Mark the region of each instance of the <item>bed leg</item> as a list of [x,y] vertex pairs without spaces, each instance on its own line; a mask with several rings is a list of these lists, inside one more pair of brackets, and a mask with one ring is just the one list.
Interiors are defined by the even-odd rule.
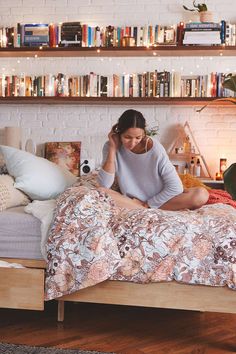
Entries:
[[58,300],[58,314],[57,318],[58,322],[63,322],[64,320],[64,301],[62,300]]

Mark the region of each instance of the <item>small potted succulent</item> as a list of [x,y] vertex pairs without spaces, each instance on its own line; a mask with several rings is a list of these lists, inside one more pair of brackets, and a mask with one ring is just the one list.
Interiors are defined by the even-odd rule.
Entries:
[[183,6],[184,9],[188,11],[191,11],[198,12],[200,17],[200,21],[203,22],[212,22],[212,13],[209,11],[208,10],[207,5],[204,3],[198,3],[197,5],[195,0],[193,2],[193,8],[189,8],[184,5]]

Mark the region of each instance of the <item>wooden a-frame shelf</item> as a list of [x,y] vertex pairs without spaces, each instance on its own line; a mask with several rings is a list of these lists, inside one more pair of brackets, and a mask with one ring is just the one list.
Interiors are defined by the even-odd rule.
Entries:
[[0,97],[0,104],[54,104],[67,104],[90,105],[124,105],[128,104],[143,105],[171,105],[202,106],[211,102],[211,106],[227,106],[236,107],[236,105],[232,105],[230,102],[220,101],[215,101],[214,102],[215,98],[199,98],[187,97],[183,98],[169,97],[162,98],[150,97],[142,97],[144,98],[136,97],[73,97],[57,97]]
[[167,56],[236,56],[236,46],[214,45],[216,46],[201,46],[193,45],[183,46],[157,45],[159,46],[143,47],[111,47],[107,48],[103,47],[98,48],[96,47],[91,48],[83,47],[60,47],[54,48],[42,47],[42,49],[33,47],[33,48],[24,47],[20,48],[0,48],[0,57],[72,57],[122,57]]

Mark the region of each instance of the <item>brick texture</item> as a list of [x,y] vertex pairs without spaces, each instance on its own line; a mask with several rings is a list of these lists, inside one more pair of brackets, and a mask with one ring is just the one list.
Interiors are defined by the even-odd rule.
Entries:
[[[188,121],[213,175],[219,168],[219,158],[225,155],[228,160],[228,164],[235,162],[236,136],[236,110],[232,107],[208,107],[200,114],[196,112],[196,107],[154,106],[90,106],[68,105],[1,105],[0,116],[0,143],[3,143],[3,131],[5,126],[16,126],[21,125],[23,132],[23,144],[30,137],[36,142],[39,152],[43,152],[43,144],[47,141],[68,140],[82,140],[82,156],[95,159],[97,167],[101,158],[101,149],[110,128],[125,109],[134,108],[142,111],[150,126],[159,124],[159,138],[165,147],[169,147],[176,134],[178,127]],[[177,23],[182,20],[197,19],[197,14],[184,11],[182,7],[183,1],[173,0],[132,0],[128,1],[122,0],[80,0],[12,0],[8,2],[0,0],[0,26],[14,25],[18,22],[57,22],[75,20],[80,20],[90,24],[107,25],[133,25],[162,23],[167,24]],[[172,58],[44,58],[40,59],[30,58],[0,58],[0,72],[11,73],[17,73],[26,72],[32,74],[54,73],[61,72],[72,74],[80,74],[92,71],[99,73],[141,72],[147,70],[180,70],[185,74],[205,74],[212,71],[231,72],[236,72],[235,57],[208,57],[200,58],[194,57],[182,58],[178,57]],[[225,0],[223,5],[221,0],[208,0],[208,8],[213,11],[215,20],[224,19],[235,23],[236,2],[229,0]]]

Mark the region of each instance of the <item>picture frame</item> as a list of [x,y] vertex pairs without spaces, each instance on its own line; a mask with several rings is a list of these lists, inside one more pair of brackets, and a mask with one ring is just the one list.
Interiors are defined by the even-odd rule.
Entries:
[[70,172],[76,176],[80,176],[80,168],[81,146],[81,142],[77,141],[75,142],[49,142],[45,143],[45,158],[52,162],[53,162],[64,168],[68,169]]

